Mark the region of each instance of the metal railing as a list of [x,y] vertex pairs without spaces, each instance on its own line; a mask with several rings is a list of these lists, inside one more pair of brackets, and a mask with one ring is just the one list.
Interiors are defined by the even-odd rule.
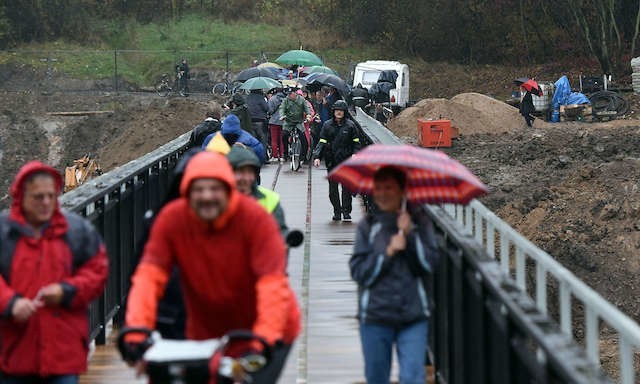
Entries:
[[[600,320],[619,335],[619,367],[618,376],[623,384],[634,384],[634,351],[640,350],[640,326],[604,299],[546,253],[538,248],[475,199],[468,206],[450,205],[427,207],[438,228],[441,239],[442,261],[436,279],[436,315],[434,321],[434,351],[438,378],[441,383],[564,382],[588,383],[611,382],[600,370],[599,327]],[[356,117],[363,129],[375,143],[399,144],[403,142],[358,107]],[[584,309],[585,349],[574,340],[572,310],[581,305]],[[559,325],[549,314],[549,287],[557,286]],[[533,279],[533,300],[527,289],[527,281]]]
[[62,208],[83,215],[92,222],[104,238],[110,263],[110,271],[104,294],[91,305],[89,313],[90,319],[90,337],[98,344],[104,344],[106,324],[120,314],[129,286],[129,279],[136,264],[145,231],[145,215],[148,210],[157,208],[167,192],[172,170],[187,148],[189,132],[155,150],[96,178],[61,196],[60,203]]

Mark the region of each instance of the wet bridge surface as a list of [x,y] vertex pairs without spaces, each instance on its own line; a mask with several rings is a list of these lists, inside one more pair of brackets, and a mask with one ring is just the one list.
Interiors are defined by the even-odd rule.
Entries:
[[[353,202],[352,222],[332,222],[333,210],[328,198],[328,184],[326,180],[326,167],[315,168],[304,165],[297,172],[291,171],[287,163],[281,165],[275,163],[264,166],[261,172],[261,185],[279,192],[289,228],[298,228],[305,233],[305,243],[290,252],[288,270],[291,284],[296,293],[303,315],[303,331],[292,349],[279,383],[364,383],[363,368],[356,317],[356,284],[350,280],[348,262],[352,249],[356,226],[365,211],[358,197]],[[89,372],[81,378],[81,383],[145,383],[144,379],[136,379],[133,370],[122,363],[112,343],[98,347],[91,360]]]

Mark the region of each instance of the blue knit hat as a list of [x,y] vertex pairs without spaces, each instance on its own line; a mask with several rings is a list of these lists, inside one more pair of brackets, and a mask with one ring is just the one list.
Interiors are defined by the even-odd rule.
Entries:
[[222,124],[221,131],[223,135],[232,134],[240,134],[240,120],[235,114],[230,114],[223,120]]

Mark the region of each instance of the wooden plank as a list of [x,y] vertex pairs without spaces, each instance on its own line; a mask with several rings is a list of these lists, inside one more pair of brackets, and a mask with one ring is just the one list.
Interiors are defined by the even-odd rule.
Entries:
[[91,115],[108,114],[112,114],[115,112],[112,110],[106,110],[102,111],[68,111],[50,112],[46,113],[49,115],[66,116],[76,116]]

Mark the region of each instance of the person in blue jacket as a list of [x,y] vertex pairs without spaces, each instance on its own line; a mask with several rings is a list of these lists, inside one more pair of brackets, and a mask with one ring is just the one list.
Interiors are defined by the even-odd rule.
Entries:
[[[264,148],[260,141],[244,130],[240,128],[240,120],[235,114],[229,114],[222,123],[221,131],[220,132],[231,147],[237,142],[240,143],[254,151],[254,152],[263,165],[265,160],[264,155]],[[205,149],[211,140],[218,133],[215,133],[208,136],[203,143],[201,148]]]

